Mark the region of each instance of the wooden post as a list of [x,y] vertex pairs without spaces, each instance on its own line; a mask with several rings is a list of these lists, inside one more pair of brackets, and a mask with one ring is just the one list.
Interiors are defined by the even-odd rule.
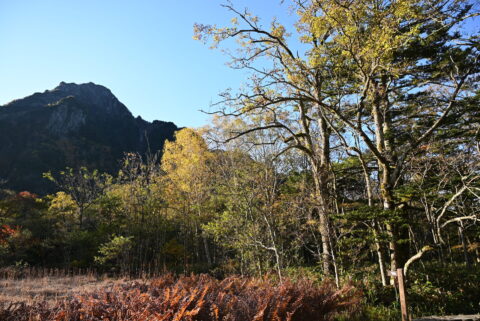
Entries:
[[405,281],[404,277],[403,268],[399,268],[398,270],[397,268],[397,278],[399,287],[400,305],[401,307],[402,321],[410,321],[408,313],[407,302],[405,285]]

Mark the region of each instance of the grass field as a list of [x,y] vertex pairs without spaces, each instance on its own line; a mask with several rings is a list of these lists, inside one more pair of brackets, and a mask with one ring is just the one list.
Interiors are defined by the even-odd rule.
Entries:
[[8,304],[14,302],[24,302],[28,304],[45,301],[52,304],[65,299],[69,297],[85,293],[94,292],[100,289],[112,288],[125,281],[122,280],[106,278],[102,278],[92,275],[77,275],[73,276],[56,276],[30,277],[19,279],[0,279],[0,304]]

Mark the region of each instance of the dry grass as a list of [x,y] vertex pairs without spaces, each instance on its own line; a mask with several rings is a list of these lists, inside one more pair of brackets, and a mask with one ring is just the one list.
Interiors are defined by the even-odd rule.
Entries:
[[44,301],[50,304],[53,304],[69,297],[85,293],[94,292],[100,289],[111,288],[125,281],[98,277],[93,275],[76,275],[74,276],[56,276],[30,277],[18,279],[11,278],[5,279],[0,279],[0,304],[7,304],[15,302],[24,302],[28,304]]
[[[280,284],[269,280],[249,278],[231,277],[221,281],[206,275],[190,276],[177,278],[170,275],[148,281],[100,280],[87,276],[77,276],[69,279],[64,277],[46,277],[35,280],[24,280],[23,286],[9,284],[4,288],[17,296],[23,303],[6,304],[0,305],[0,320],[5,321],[55,320],[59,321],[76,320],[114,320],[123,321],[130,320],[241,321],[279,321],[283,320],[298,321],[318,320],[328,321],[340,313],[354,312],[360,299],[360,293],[352,286],[346,286],[337,290],[332,282],[327,282],[317,285],[308,280],[299,281],[295,283],[287,281]],[[16,301],[10,297],[9,302]]]

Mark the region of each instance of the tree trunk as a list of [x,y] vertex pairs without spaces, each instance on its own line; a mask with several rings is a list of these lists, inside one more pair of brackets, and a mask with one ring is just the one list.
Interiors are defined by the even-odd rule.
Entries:
[[[377,255],[380,274],[383,286],[387,286],[385,267],[385,259],[384,259],[382,246],[379,240],[377,231],[378,225],[377,221],[373,219],[373,231],[376,250]],[[358,157],[361,163],[364,174],[368,202],[368,206],[371,207],[373,206],[373,195],[372,190],[369,173],[367,165],[362,155],[359,152]]]
[[323,175],[314,170],[315,193],[317,204],[317,209],[319,217],[319,231],[321,236],[322,250],[322,262],[324,274],[327,276],[331,276],[333,272],[331,259],[330,236],[329,220],[328,213],[328,209],[326,197],[327,197],[324,184],[325,185],[321,177],[325,175]]
[[463,252],[465,262],[466,266],[469,266],[470,264],[468,254],[467,245],[465,239],[463,225],[463,224],[460,220],[460,225],[458,226],[459,236],[461,241]]
[[[383,76],[380,83],[374,82],[375,89],[374,93],[375,97],[372,107],[372,111],[375,124],[375,132],[376,148],[383,158],[378,160],[379,169],[381,173],[380,178],[380,191],[383,204],[383,209],[387,211],[394,211],[396,207],[394,200],[394,192],[393,187],[395,179],[392,167],[395,157],[393,149],[394,145],[390,127],[389,108],[389,103],[387,93],[387,80]],[[398,268],[402,268],[407,259],[408,253],[405,244],[399,243],[400,238],[399,227],[396,223],[391,222],[386,224],[387,232],[390,238],[389,244],[391,259],[391,270],[395,272]],[[392,276],[390,283],[395,282]]]
[[385,269],[385,260],[381,244],[379,241],[377,231],[377,224],[378,223],[374,222],[373,230],[374,232],[374,236],[376,251],[378,259],[378,262],[382,284],[383,286],[387,286],[387,281]]
[[210,253],[208,241],[207,237],[204,235],[202,235],[202,236],[204,247],[206,257],[208,266],[210,267],[212,264],[211,254]]
[[[318,121],[320,132],[320,142],[319,146],[313,144],[312,136],[307,135],[306,142],[307,147],[310,152],[308,154],[313,176],[315,191],[316,210],[318,211],[319,219],[319,231],[321,235],[322,251],[322,259],[323,271],[326,276],[330,276],[333,274],[332,261],[332,252],[329,217],[330,211],[330,204],[329,199],[330,195],[328,186],[330,173],[330,130],[327,121],[322,115]],[[302,116],[302,125],[305,132],[309,134],[309,128],[306,118]]]

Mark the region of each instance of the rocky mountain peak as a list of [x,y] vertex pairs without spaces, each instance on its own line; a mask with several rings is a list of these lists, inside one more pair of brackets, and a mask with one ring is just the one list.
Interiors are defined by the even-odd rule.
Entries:
[[133,152],[143,154],[148,151],[161,152],[166,139],[172,140],[177,127],[173,123],[160,121],[148,122],[139,117],[135,118],[123,103],[119,101],[108,88],[92,83],[80,84],[61,82],[56,88],[19,99],[0,107],[0,177],[7,181],[5,187],[17,190],[29,190],[38,193],[52,192],[55,188],[42,178],[42,173],[49,171],[56,172],[68,167],[76,168],[82,166],[113,174],[118,172],[120,161],[126,152]]
[[5,105],[4,107],[9,107],[10,111],[27,110],[33,108],[49,107],[61,105],[61,102],[67,98],[72,99],[92,110],[96,114],[106,114],[107,117],[113,116],[128,117],[132,116],[128,108],[119,101],[108,88],[91,82],[82,84],[62,82],[52,90],[47,90],[42,93],[36,93],[21,99],[17,99]]
[[103,86],[95,84],[91,82],[82,84],[61,82],[58,86],[54,88],[51,92],[55,94],[59,94],[64,97],[72,96],[79,100],[82,103],[98,109],[97,111],[99,112],[103,111],[110,114],[114,114],[126,116],[131,116],[131,114],[127,107],[118,100],[109,89]]
[[99,97],[116,98],[109,89],[103,86],[92,83],[92,82],[80,84],[72,83],[67,83],[62,81],[59,85],[52,90],[46,92],[59,92],[73,96],[78,97],[82,97],[99,98]]

